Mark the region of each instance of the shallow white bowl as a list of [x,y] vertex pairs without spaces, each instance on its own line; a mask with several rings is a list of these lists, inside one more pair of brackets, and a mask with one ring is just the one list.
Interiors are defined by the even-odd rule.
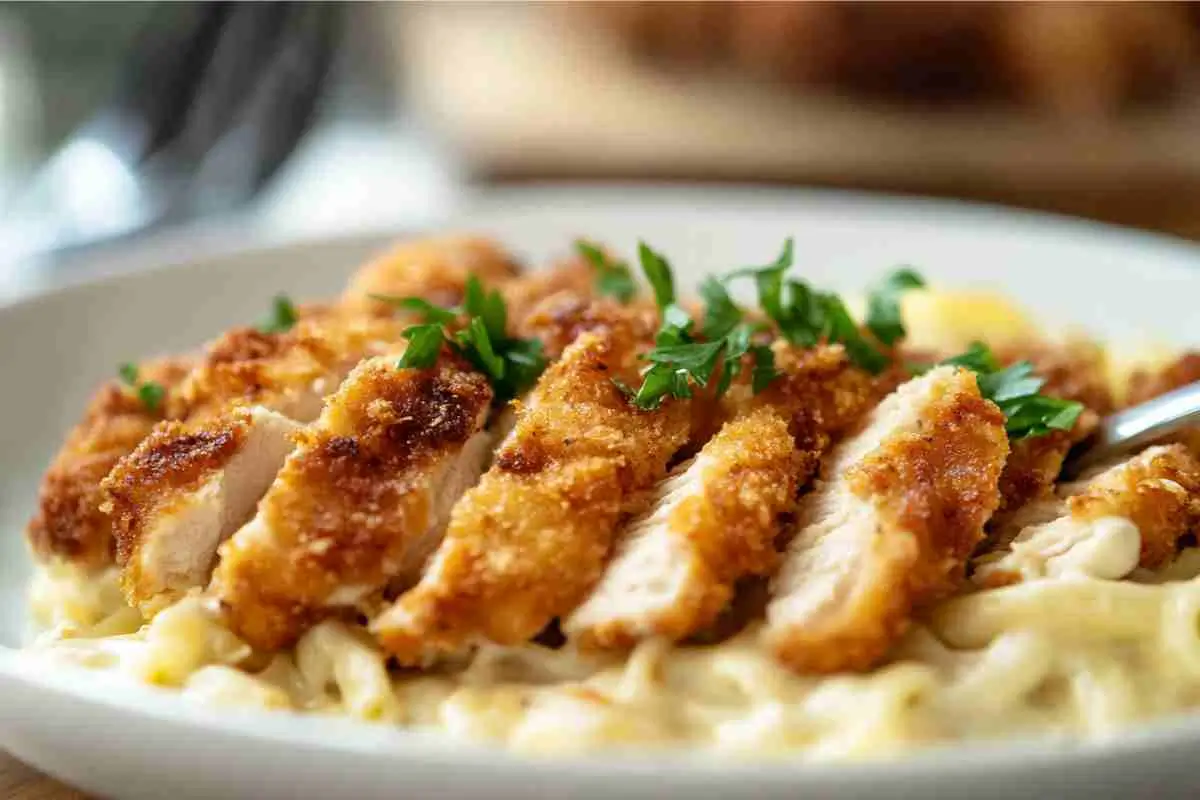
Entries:
[[[675,796],[698,800],[736,796],[768,798],[918,796],[989,798],[1019,796],[1192,796],[1197,785],[1200,717],[1176,717],[1091,745],[1049,740],[926,750],[905,761],[845,766],[720,764],[688,757],[630,753],[570,761],[534,761],[456,742],[337,720],[281,714],[228,714],[185,706],[168,692],[123,686],[88,671],[32,669],[13,654],[25,631],[24,592],[29,563],[20,531],[34,504],[37,477],[93,387],[123,361],[194,346],[229,325],[260,319],[277,291],[307,300],[336,293],[350,270],[383,241],[376,237],[250,250],[213,234],[163,239],[106,260],[103,271],[128,273],[0,307],[0,375],[4,387],[0,425],[0,637],[0,745],[45,771],[96,793],[118,797],[590,798]],[[1180,241],[1070,220],[979,207],[845,194],[722,189],[685,192],[615,188],[518,191],[495,196],[461,219],[454,229],[491,232],[532,260],[563,252],[576,235],[587,235],[628,251],[642,237],[670,256],[683,286],[710,270],[767,262],[786,235],[796,236],[798,269],[819,285],[854,290],[899,263],[914,264],[941,285],[1002,287],[1051,323],[1074,323],[1109,339],[1156,338],[1200,345],[1200,315],[1192,310],[1200,294],[1200,250]]]

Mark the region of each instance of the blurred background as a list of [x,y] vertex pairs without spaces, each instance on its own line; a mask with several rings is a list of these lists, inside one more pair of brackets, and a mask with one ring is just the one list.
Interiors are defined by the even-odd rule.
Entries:
[[473,4],[0,4],[0,298],[77,271],[100,249],[178,226],[230,226],[249,238],[281,238],[437,223],[492,186],[535,181],[759,182],[776,185],[855,187],[990,200],[1200,237],[1200,92],[1200,7],[1190,3],[641,3],[488,3]]

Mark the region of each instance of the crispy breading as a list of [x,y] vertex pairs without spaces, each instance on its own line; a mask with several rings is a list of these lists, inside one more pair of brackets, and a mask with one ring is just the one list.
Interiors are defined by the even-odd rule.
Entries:
[[1072,340],[1065,343],[1035,342],[1024,341],[1007,345],[996,354],[1005,366],[1021,360],[1030,360],[1037,375],[1046,381],[1041,391],[1046,395],[1083,403],[1086,409],[1070,432],[1054,431],[1046,435],[1014,441],[1000,479],[1001,503],[989,526],[992,530],[1007,529],[1007,517],[1031,501],[1051,496],[1066,457],[1073,444],[1083,439],[1095,428],[1100,416],[1112,412],[1115,404],[1106,377],[1105,353],[1099,345],[1083,340]]
[[623,514],[636,511],[636,501],[665,474],[669,460],[688,438],[689,410],[687,401],[667,400],[658,410],[642,411],[633,406],[611,379],[636,380],[639,351],[648,344],[636,335],[637,324],[610,327],[581,335],[545,373],[519,409],[517,423],[498,451],[495,462],[477,487],[467,493],[455,508],[443,543],[430,561],[420,582],[371,624],[384,647],[404,663],[420,663],[484,639],[511,645],[529,640],[554,617],[571,612],[599,578]]
[[725,424],[697,455],[660,484],[655,505],[628,526],[603,577],[585,602],[565,621],[564,631],[585,646],[626,647],[652,635],[678,641],[710,626],[731,598],[735,582],[745,576],[767,574],[777,562],[775,543],[782,516],[793,508],[802,458],[790,433],[788,417],[778,408],[763,405]]
[[505,300],[509,322],[518,336],[529,336],[520,329],[522,322],[546,300],[557,295],[573,296],[579,303],[585,303],[594,297],[595,275],[591,268],[580,259],[572,259],[545,270],[531,271],[500,284],[498,288]]
[[122,588],[129,602],[149,617],[190,589],[207,583],[218,545],[251,517],[255,506],[293,446],[292,436],[299,426],[279,415],[256,406],[206,417],[194,423],[163,421],[129,454],[122,458],[103,481],[103,509],[111,516]]
[[233,630],[257,648],[276,649],[290,644],[307,626],[340,609],[350,608],[394,579],[412,581],[424,559],[440,539],[450,507],[479,476],[490,449],[490,437],[483,431],[494,394],[486,378],[446,350],[432,369],[397,369],[395,356],[374,358],[361,364],[330,399],[319,420],[300,433],[298,444],[262,501],[257,516],[222,546],[212,585]]
[[974,580],[983,586],[998,586],[1033,578],[1075,572],[1108,579],[1120,579],[1138,566],[1155,569],[1165,566],[1176,554],[1180,538],[1194,531],[1200,519],[1200,462],[1182,445],[1155,446],[1082,480],[1060,486],[1055,497],[1036,500],[1021,509],[1006,522],[1010,529],[1000,532],[1012,544],[987,555],[978,563]]
[[518,275],[519,268],[514,258],[492,239],[475,236],[444,236],[400,242],[359,269],[351,279],[342,296],[342,304],[379,311],[390,309],[388,304],[371,299],[372,294],[396,297],[417,296],[441,306],[457,306],[462,300],[468,276],[475,275],[488,288]]
[[[522,338],[533,338],[542,342],[544,355],[552,359],[560,357],[566,348],[585,332],[629,328],[629,335],[639,340],[650,341],[659,327],[658,309],[652,303],[635,301],[630,304],[622,304],[610,298],[593,299],[589,294],[570,291],[550,293],[534,304],[521,316],[510,315],[510,320],[517,320],[513,333]],[[527,280],[523,278],[512,283],[516,284]]]
[[187,419],[223,412],[236,405],[260,405],[300,422],[309,422],[319,414],[323,398],[336,389],[349,370],[362,359],[395,348],[409,322],[397,315],[336,307],[310,306],[299,309],[299,320],[289,330],[270,334],[251,327],[234,328],[213,342],[170,401],[168,408],[170,418]]
[[1200,351],[1190,351],[1184,353],[1166,365],[1155,371],[1143,369],[1135,371],[1129,378],[1126,394],[1126,405],[1135,405],[1149,400],[1173,390],[1200,380]]
[[[70,433],[42,479],[38,510],[27,528],[27,537],[36,556],[42,559],[61,557],[87,568],[99,568],[111,563],[114,549],[111,520],[101,509],[101,482],[118,460],[135,448],[163,415],[163,405],[152,410],[145,407],[134,388],[114,380],[104,384],[91,398],[83,419]],[[164,404],[168,402],[190,367],[189,358],[180,357],[145,362],[138,367],[138,381],[159,383],[165,390]]]
[[768,646],[792,669],[818,672],[868,669],[880,660],[906,628],[914,611],[953,590],[963,578],[967,558],[983,536],[983,526],[999,502],[997,482],[1008,448],[1003,416],[995,405],[981,398],[972,372],[942,366],[902,385],[861,421],[856,431],[834,449],[823,463],[820,482],[799,504],[798,532],[787,549],[780,572],[774,580],[764,636]]

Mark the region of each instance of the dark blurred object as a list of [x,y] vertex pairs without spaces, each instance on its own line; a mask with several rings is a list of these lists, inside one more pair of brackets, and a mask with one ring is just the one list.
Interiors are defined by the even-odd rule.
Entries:
[[891,100],[905,104],[1009,102],[1072,118],[1109,114],[1140,105],[1164,103],[1178,96],[1196,70],[1199,32],[1186,3],[934,3],[900,2],[818,3],[689,2],[684,3],[610,2],[585,4],[585,20],[602,23],[638,53],[666,64],[730,67],[781,82]]
[[6,262],[64,251],[148,228],[234,207],[254,196],[293,150],[312,121],[337,44],[341,9],[334,3],[201,3],[158,6],[139,36],[125,66],[124,77],[111,102],[65,141],[6,215],[22,227],[20,235],[3,236]]

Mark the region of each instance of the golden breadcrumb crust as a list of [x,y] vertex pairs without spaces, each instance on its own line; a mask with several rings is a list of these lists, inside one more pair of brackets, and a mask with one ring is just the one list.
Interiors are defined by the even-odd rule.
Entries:
[[689,424],[688,402],[668,400],[656,411],[642,411],[633,406],[611,379],[635,380],[638,351],[646,345],[630,324],[583,334],[543,375],[518,412],[518,420],[480,484],[466,494],[455,508],[445,537],[420,583],[397,601],[373,626],[383,645],[403,663],[421,663],[441,652],[454,651],[480,637],[507,645],[528,641],[555,616],[571,611],[598,580],[619,522],[633,499],[664,476],[669,459],[687,439]]
[[[90,400],[84,418],[71,432],[42,479],[38,510],[28,526],[26,534],[34,552],[40,558],[61,557],[88,568],[100,568],[111,562],[114,549],[112,521],[100,508],[102,500],[101,482],[118,460],[134,449],[162,416],[164,408],[146,409],[135,389],[114,380],[103,385]],[[139,382],[156,382],[166,389],[165,405],[191,366],[188,358],[180,357],[142,363],[138,369]]]
[[344,305],[382,311],[391,310],[390,305],[371,299],[372,294],[396,297],[417,296],[441,306],[454,306],[462,302],[468,276],[475,275],[486,287],[490,288],[517,275],[519,270],[516,260],[492,239],[475,236],[447,236],[421,239],[400,243],[373,259],[354,274],[342,296]]
[[1093,479],[1085,491],[1068,499],[1067,504],[1071,516],[1085,520],[1116,516],[1128,518],[1137,526],[1141,534],[1140,566],[1154,569],[1164,566],[1176,555],[1179,538],[1193,530],[1200,519],[1200,462],[1181,444],[1152,448]]
[[360,360],[395,346],[409,323],[385,313],[320,306],[301,307],[298,322],[288,330],[270,334],[251,327],[233,328],[213,342],[168,404],[168,415],[176,419],[187,419],[208,414],[220,414],[234,405],[260,405],[302,422],[314,418],[319,411],[321,398],[335,390],[342,377]]
[[594,647],[628,647],[647,636],[662,636],[677,642],[711,626],[732,597],[735,582],[746,576],[768,574],[777,562],[776,540],[782,516],[793,509],[802,458],[789,431],[788,420],[776,409],[765,405],[727,423],[703,448],[698,458],[704,465],[697,487],[670,514],[662,530],[648,535],[666,535],[674,539],[677,559],[692,565],[677,602],[665,608],[653,608],[635,616],[617,613],[578,633],[582,645]]
[[1159,370],[1139,370],[1130,375],[1126,396],[1126,405],[1135,405],[1191,383],[1200,380],[1200,351],[1191,351],[1183,354]]
[[998,480],[1008,449],[1003,415],[994,404],[980,397],[973,374],[959,369],[922,408],[917,432],[895,431],[843,475],[851,494],[871,508],[878,526],[866,552],[854,555],[860,573],[846,578],[853,583],[837,611],[808,622],[789,620],[771,634],[771,645],[784,663],[796,670],[826,673],[844,670],[866,670],[878,663],[908,626],[914,611],[952,592],[963,580],[968,557],[983,538],[983,526],[999,504]]
[[530,272],[502,283],[497,287],[506,301],[509,324],[519,336],[529,336],[519,329],[523,321],[546,300],[560,294],[576,297],[580,303],[585,303],[594,297],[595,274],[591,268],[580,259],[572,259],[544,270]]
[[154,592],[143,582],[142,563],[139,553],[153,521],[188,499],[196,489],[227,464],[230,458],[237,453],[252,426],[249,409],[237,409],[226,414],[207,417],[196,423],[186,424],[175,421],[161,421],[133,451],[118,462],[102,483],[102,508],[110,515],[116,544],[116,562],[121,568],[122,589],[132,605],[138,605],[150,601]]
[[259,517],[224,544],[212,584],[233,630],[254,646],[271,651],[289,644],[310,624],[328,612],[328,598],[344,586],[367,592],[380,589],[404,563],[406,552],[430,527],[435,486],[430,484],[438,462],[455,454],[483,427],[494,394],[486,379],[447,351],[431,370],[398,369],[393,357],[381,357],[362,363],[329,401],[321,419],[301,432],[297,446],[259,506]]

